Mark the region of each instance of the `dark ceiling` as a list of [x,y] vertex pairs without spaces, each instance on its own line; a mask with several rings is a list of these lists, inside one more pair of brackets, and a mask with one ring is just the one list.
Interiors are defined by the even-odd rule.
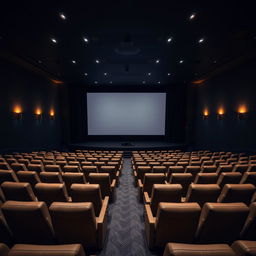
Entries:
[[[0,16],[0,48],[2,52],[8,52],[21,58],[65,82],[92,85],[96,84],[103,85],[144,85],[169,85],[193,81],[223,65],[228,62],[254,51],[256,46],[256,28],[255,9],[243,0],[239,3],[226,1],[162,1],[124,0],[108,1],[53,1],[9,1],[5,6],[1,5]],[[189,16],[195,12],[196,17],[190,21]],[[61,19],[60,12],[66,16],[65,20]],[[83,40],[84,36],[89,40],[88,44]],[[198,43],[201,38],[205,39],[203,43]],[[57,43],[51,42],[52,38],[56,39]],[[172,41],[168,43],[167,39],[171,37]],[[96,63],[97,58],[101,63]],[[158,58],[160,63],[155,63]]]

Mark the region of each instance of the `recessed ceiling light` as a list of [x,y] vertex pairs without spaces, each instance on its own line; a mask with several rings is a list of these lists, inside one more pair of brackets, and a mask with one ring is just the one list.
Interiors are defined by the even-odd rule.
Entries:
[[42,64],[42,61],[40,60],[37,61],[39,62],[37,63]]
[[160,84],[162,82],[159,81],[156,83]]
[[100,60],[96,59],[95,61],[98,65],[100,62]]
[[55,38],[51,38],[51,41],[56,44],[57,44],[57,40]]
[[83,37],[84,42],[88,43],[89,41],[90,40],[86,37]]
[[158,64],[160,62],[159,58],[158,60],[157,58],[155,62]]
[[149,71],[148,76],[151,76],[151,73]]
[[111,84],[112,84],[112,81],[108,82]]
[[196,17],[196,13],[192,13],[189,18],[191,20],[192,20]]
[[76,61],[74,60],[71,61],[73,62],[71,63],[76,64]]
[[98,81],[94,81],[95,84],[98,84]]
[[104,76],[107,76],[107,73],[105,71]]
[[169,76],[172,74],[170,73],[166,74]]
[[65,17],[64,13],[59,13],[60,18],[64,20],[66,20],[66,15]]
[[144,84],[147,82],[143,81],[141,82]]
[[206,40],[204,38],[200,38],[198,42],[198,43],[202,43]]
[[85,76],[88,76],[88,73],[84,73]]
[[170,37],[167,39],[167,43],[170,43],[173,39],[174,38]]
[[185,60],[180,60],[179,62],[181,65],[184,61]]

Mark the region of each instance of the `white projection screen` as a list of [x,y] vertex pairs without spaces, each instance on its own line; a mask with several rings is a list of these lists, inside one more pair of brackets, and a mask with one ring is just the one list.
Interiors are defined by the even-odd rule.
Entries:
[[166,93],[87,93],[87,113],[88,135],[165,135],[166,96]]

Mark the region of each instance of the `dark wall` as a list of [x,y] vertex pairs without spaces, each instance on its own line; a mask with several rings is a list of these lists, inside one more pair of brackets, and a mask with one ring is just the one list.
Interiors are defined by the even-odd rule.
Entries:
[[[255,130],[256,126],[256,77],[255,73],[256,69],[256,64],[255,60],[235,67],[210,80],[199,86],[194,86],[194,88],[190,90],[190,95],[194,100],[191,101],[189,106],[195,109],[194,113],[192,112],[190,116],[194,114],[194,127],[192,135],[190,139],[191,145],[195,148],[208,148],[214,150],[255,151],[256,149],[256,134]],[[248,111],[245,119],[239,119],[237,112],[240,105],[245,105]],[[222,106],[225,111],[225,114],[223,120],[217,120],[217,110]],[[202,115],[203,111],[206,107],[209,111],[209,117],[205,120],[203,120]]]
[[[23,150],[51,149],[60,147],[61,133],[59,122],[58,93],[58,88],[43,77],[13,63],[4,60],[0,60],[0,151]],[[14,118],[13,111],[15,105],[21,106],[23,112],[22,116],[23,116],[22,120],[17,120]],[[36,120],[35,115],[35,109],[38,107],[42,108],[43,114],[42,120]],[[51,120],[49,117],[50,108],[53,108],[55,112],[55,120]]]
[[[129,88],[120,86],[112,86],[107,88],[102,86],[86,87],[73,84],[69,86],[68,94],[69,98],[70,124],[69,123],[70,131],[70,143],[81,142],[91,140],[121,140],[119,139],[128,140],[145,140],[152,139],[183,143],[185,134],[185,124],[186,120],[185,116],[186,112],[186,85],[182,84],[175,86],[171,86],[167,88],[154,86],[145,88],[133,87]],[[86,93],[89,92],[167,92],[166,117],[166,136],[87,136],[87,110]]]

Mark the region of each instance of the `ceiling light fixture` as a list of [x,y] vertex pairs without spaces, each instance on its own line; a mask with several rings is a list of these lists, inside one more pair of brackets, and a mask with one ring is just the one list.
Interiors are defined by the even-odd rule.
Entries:
[[65,17],[64,13],[59,13],[60,18],[64,20],[66,20],[66,15]]
[[104,76],[107,76],[107,73],[105,71]]
[[156,83],[160,84],[162,82],[159,81]]
[[88,38],[84,37],[83,38],[84,42],[89,43],[89,42]]
[[170,73],[166,74],[169,76],[172,74]]
[[196,15],[195,13],[192,13],[189,18],[191,20],[195,19]]
[[94,81],[95,84],[98,84],[98,81]]
[[85,76],[88,76],[88,73],[84,73]]
[[100,62],[97,58],[95,61],[98,65]]
[[71,63],[76,64],[76,61],[74,60],[71,61],[73,62]]
[[151,76],[151,73],[149,71],[148,76]]
[[167,43],[170,43],[173,39],[174,38],[170,37],[167,39]]
[[57,44],[57,40],[55,38],[51,38],[51,41],[56,44]]
[[112,84],[112,81],[108,82],[111,84]]
[[180,60],[179,62],[181,65],[184,61],[185,60]]
[[147,82],[143,81],[141,82],[144,84]]
[[160,63],[160,60],[158,59],[156,59],[155,63],[156,61],[156,64]]
[[200,38],[198,42],[199,44],[200,42],[200,44],[204,42],[206,40],[204,38]]

